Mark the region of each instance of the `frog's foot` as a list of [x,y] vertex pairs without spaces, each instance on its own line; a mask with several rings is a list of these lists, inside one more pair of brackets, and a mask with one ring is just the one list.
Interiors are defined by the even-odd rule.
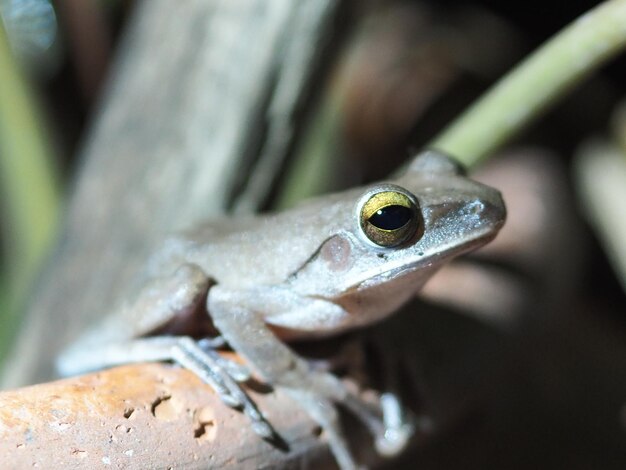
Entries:
[[[213,388],[225,404],[231,407],[239,409],[249,418],[252,424],[252,429],[260,436],[266,438],[272,438],[275,434],[271,426],[262,415],[254,403],[236,381],[248,373],[244,368],[236,368],[237,364],[223,358],[213,349],[206,350],[201,347],[193,339],[186,337],[176,337],[171,347],[172,355],[171,359],[194,373]],[[234,371],[236,378],[229,374]]]
[[328,443],[341,469],[345,470],[358,468],[350,452],[349,447],[340,426],[337,409],[337,405],[343,405],[362,422],[374,438],[377,452],[381,455],[389,457],[396,455],[403,450],[413,433],[413,425],[404,419],[405,415],[397,398],[391,394],[384,394],[376,400],[366,400],[355,393],[343,382],[327,372],[312,371],[298,384],[287,384],[277,385],[276,388],[286,392],[322,427]]
[[354,460],[346,440],[340,426],[339,417],[335,403],[322,395],[304,387],[282,387],[278,386],[277,388],[282,389],[296,401],[321,427],[324,431],[324,435],[340,469],[343,470],[354,470],[361,469]]
[[193,338],[182,336],[158,336],[131,340],[123,342],[109,343],[92,347],[89,355],[84,355],[85,359],[80,366],[82,371],[131,363],[165,361],[173,361],[194,373],[203,381],[212,387],[224,403],[233,408],[239,409],[251,420],[253,431],[265,438],[271,438],[275,436],[273,429],[238,383],[248,371],[233,362],[223,358],[213,349],[209,347],[210,343],[205,342],[200,345]]
[[390,457],[398,454],[403,450],[414,433],[415,427],[409,414],[402,406],[397,396],[388,392],[382,394],[374,405],[353,394],[349,394],[342,402],[369,430],[375,440],[375,448],[380,455]]
[[[405,447],[414,434],[418,426],[414,417],[402,404],[396,393],[398,389],[397,379],[391,380],[387,378],[385,385],[389,387],[385,393],[377,394],[376,398],[370,397],[367,401],[357,394],[350,391],[346,383],[345,398],[338,400],[346,407],[366,426],[370,433],[374,437],[376,450],[381,455],[390,457],[399,454]],[[332,371],[338,368],[364,368],[366,359],[363,355],[363,345],[355,341],[345,346],[341,353],[333,356],[329,359],[306,360],[310,370],[316,373],[325,373],[332,374]]]
[[[386,392],[364,398],[358,393],[346,382],[338,381],[334,382],[335,391],[332,393],[336,401],[344,406],[364,424],[374,439],[376,451],[383,456],[390,457],[399,454],[406,446],[416,431],[416,421],[413,416],[402,404],[396,393],[398,389],[396,380],[387,381]],[[324,375],[332,375],[333,364],[326,361],[307,361],[310,370],[317,374]],[[352,352],[351,356],[362,349]]]

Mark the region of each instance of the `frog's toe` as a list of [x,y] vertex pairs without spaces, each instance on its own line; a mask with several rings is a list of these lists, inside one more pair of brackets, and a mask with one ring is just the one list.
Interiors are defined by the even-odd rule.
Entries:
[[206,337],[198,340],[197,343],[199,347],[205,351],[210,350],[218,349],[226,346],[226,340],[221,336],[217,336],[215,337]]
[[237,382],[245,382],[251,379],[251,372],[246,366],[220,356],[216,360],[217,364],[234,380]]
[[223,369],[231,378],[238,382],[247,382],[251,377],[251,373],[248,367],[244,365],[228,359],[218,354],[215,350],[226,345],[226,341],[220,336],[213,338],[204,338],[197,341],[197,345],[206,353],[211,355],[215,360],[217,365]]
[[378,435],[375,442],[376,450],[380,455],[389,456],[397,455],[405,448],[415,431],[415,427],[411,419],[407,417],[407,412],[402,406],[398,398],[393,393],[384,393],[380,398],[380,404],[383,415],[384,430],[382,434]]
[[257,421],[253,422],[252,427],[253,431],[258,435],[264,438],[268,439],[274,437],[274,431],[270,425],[266,421],[262,420],[263,421]]
[[390,428],[386,429],[383,435],[376,438],[375,443],[375,447],[378,454],[389,457],[397,455],[405,449],[408,442],[413,435],[414,429],[412,425],[407,424],[397,428]]

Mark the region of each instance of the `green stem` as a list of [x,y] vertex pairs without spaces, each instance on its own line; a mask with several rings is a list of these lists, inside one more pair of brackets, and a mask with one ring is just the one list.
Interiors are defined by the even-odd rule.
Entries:
[[463,163],[470,167],[508,141],[559,98],[596,69],[623,49],[626,44],[626,0],[610,0],[599,5],[583,15],[556,35],[504,77],[485,95],[438,136],[429,146],[438,149],[462,159]]

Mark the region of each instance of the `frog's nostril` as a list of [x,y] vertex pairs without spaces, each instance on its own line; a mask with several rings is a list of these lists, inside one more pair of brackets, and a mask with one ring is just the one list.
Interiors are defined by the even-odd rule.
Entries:
[[479,201],[472,201],[474,202],[470,203],[468,208],[470,213],[474,215],[480,215],[485,209],[485,205],[483,202]]
[[493,196],[488,200],[482,202],[483,208],[481,212],[481,217],[492,222],[495,226],[500,227],[504,224],[506,217],[506,207],[502,198],[499,192],[494,190]]

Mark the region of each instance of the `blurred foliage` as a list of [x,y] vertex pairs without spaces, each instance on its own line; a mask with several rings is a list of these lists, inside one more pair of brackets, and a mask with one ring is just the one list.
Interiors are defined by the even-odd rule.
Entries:
[[0,185],[4,255],[3,283],[0,290],[2,305],[0,313],[0,352],[5,350],[14,334],[17,324],[17,314],[40,268],[43,259],[52,242],[58,218],[59,197],[56,176],[54,172],[51,146],[41,125],[41,116],[29,88],[12,56],[5,34],[0,25]]

